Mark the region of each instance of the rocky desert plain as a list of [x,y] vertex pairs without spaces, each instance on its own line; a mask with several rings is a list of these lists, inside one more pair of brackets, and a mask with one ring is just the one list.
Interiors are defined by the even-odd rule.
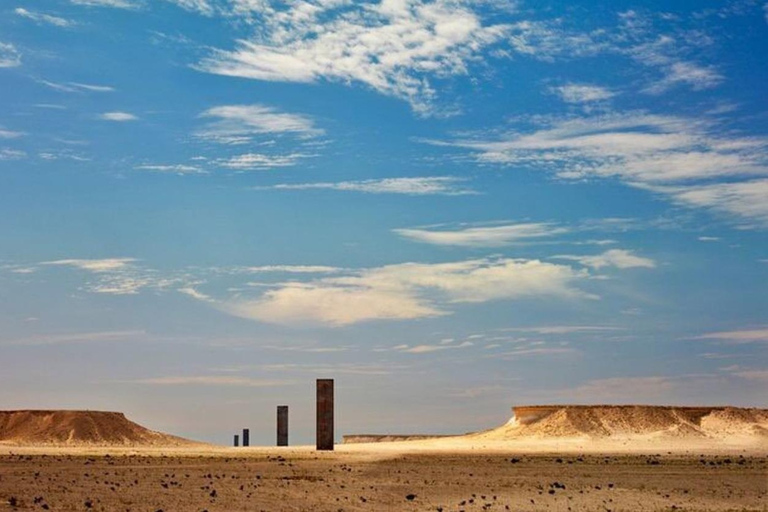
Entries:
[[768,409],[725,407],[583,406],[517,406],[508,424],[490,430],[457,436],[438,436],[363,434],[348,436],[330,452],[317,452],[313,446],[232,448],[196,442],[153,431],[130,421],[122,413],[87,411],[0,411],[0,510],[123,511],[127,512],[218,511],[542,511],[768,511]]

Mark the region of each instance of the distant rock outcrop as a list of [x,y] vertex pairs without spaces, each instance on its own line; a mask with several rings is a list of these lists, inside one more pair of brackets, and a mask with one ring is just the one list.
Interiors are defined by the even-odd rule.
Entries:
[[648,437],[725,438],[732,437],[768,437],[768,409],[725,407],[648,406],[644,405],[554,405],[550,406],[526,406],[513,408],[513,416],[507,424],[498,428],[474,434],[485,439],[548,438],[573,438],[614,439]]
[[570,439],[618,441],[643,441],[683,439],[710,442],[735,440],[756,441],[762,444],[768,443],[768,409],[728,407],[649,406],[645,405],[533,405],[513,408],[513,416],[505,425],[489,430],[462,435],[450,436],[420,435],[381,435],[365,434],[344,436],[344,444],[409,441],[439,439],[452,437],[456,440],[469,442],[526,440],[535,441]]
[[123,413],[99,411],[57,410],[17,410],[13,411],[0,411],[0,444],[25,445],[99,446],[177,446],[192,445],[197,443],[182,438],[150,430],[127,419]]

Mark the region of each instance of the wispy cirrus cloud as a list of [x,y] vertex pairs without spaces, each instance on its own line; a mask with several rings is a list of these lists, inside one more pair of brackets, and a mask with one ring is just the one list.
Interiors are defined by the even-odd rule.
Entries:
[[318,137],[325,132],[316,126],[313,120],[308,116],[300,114],[281,112],[274,108],[259,104],[250,105],[224,105],[211,108],[200,114],[200,118],[209,118],[215,120],[196,132],[196,136],[203,139],[226,144],[243,144],[252,142],[255,136],[286,134],[304,138]]
[[678,61],[669,65],[663,78],[655,83],[645,88],[645,92],[653,94],[659,94],[678,84],[687,84],[694,90],[700,90],[712,88],[724,81],[724,76],[713,66],[704,66],[690,62]]
[[708,333],[692,338],[700,340],[718,340],[728,344],[735,344],[768,343],[768,327],[764,328],[750,329],[741,330],[725,331]]
[[342,268],[330,266],[316,265],[268,265],[264,266],[242,267],[242,271],[256,273],[291,273],[301,274],[324,273],[335,273],[343,270]]
[[135,169],[160,173],[166,173],[182,175],[193,174],[207,174],[207,171],[197,166],[182,164],[175,164],[171,165],[163,164],[146,164],[134,167]]
[[310,157],[315,155],[300,153],[277,154],[251,153],[248,153],[215,160],[214,163],[220,167],[241,171],[252,170],[266,170],[274,168],[278,168],[295,166],[302,159]]
[[716,120],[656,115],[643,112],[630,113],[562,118],[540,121],[492,136],[482,133],[459,140],[425,142],[468,150],[472,158],[483,164],[524,166],[551,172],[563,180],[599,178],[606,179],[615,178],[635,187],[646,188],[665,195],[678,202],[692,206],[708,207],[744,219],[766,223],[765,190],[768,173],[768,137],[747,136],[724,132]]
[[131,10],[140,8],[143,4],[137,0],[69,0],[72,4],[91,7],[107,7],[112,8],[127,9]]
[[447,0],[401,2],[388,0],[366,3],[331,2],[319,0],[297,1],[291,9],[282,9],[277,2],[236,2],[230,14],[247,20],[259,29],[252,39],[237,40],[234,50],[216,50],[198,64],[196,68],[209,73],[271,81],[302,82],[309,83],[321,80],[362,83],[381,93],[408,101],[416,112],[423,114],[434,113],[437,93],[430,80],[468,73],[469,64],[480,58],[480,52],[501,40],[506,32],[506,26],[485,24],[470,2]]
[[9,43],[0,42],[0,68],[6,68],[21,66],[21,54],[13,44]]
[[667,196],[677,203],[691,207],[703,208],[732,217],[746,221],[748,226],[764,228],[768,226],[768,178],[745,181],[713,183],[680,186],[644,185],[647,190]]
[[14,10],[14,13],[19,16],[33,21],[39,24],[46,24],[64,28],[76,25],[74,21],[60,17],[44,13],[32,11],[19,7]]
[[125,269],[138,260],[134,258],[106,258],[104,259],[66,259],[43,262],[42,265],[63,266],[68,266],[97,273],[108,272]]
[[206,16],[210,16],[217,12],[216,6],[207,0],[167,0],[186,10],[196,12]]
[[577,261],[583,265],[593,268],[597,270],[604,268],[612,267],[620,269],[639,268],[655,268],[656,264],[652,259],[638,256],[628,250],[620,249],[612,249],[598,255],[579,256],[567,255],[562,255],[554,257],[560,259],[567,259]]
[[71,93],[94,92],[113,92],[115,91],[114,87],[102,85],[80,83],[78,82],[73,82],[59,83],[40,79],[38,82],[58,91]]
[[560,335],[565,334],[609,332],[623,330],[621,327],[597,325],[552,325],[550,326],[518,327],[501,329],[505,332],[531,332],[544,335],[551,334]]
[[134,258],[107,258],[103,259],[66,259],[44,262],[39,265],[46,267],[68,267],[89,273],[93,278],[87,281],[84,287],[87,292],[109,295],[134,295],[144,290],[166,290],[186,286],[189,279],[187,275],[175,273],[164,275],[152,269],[139,265],[139,261]]
[[255,187],[256,190],[272,189],[277,190],[330,190],[379,194],[397,194],[418,196],[429,195],[444,195],[453,196],[478,194],[473,190],[461,185],[467,179],[458,177],[436,176],[434,177],[414,177],[392,178],[350,181],[289,184],[280,184],[267,187]]
[[470,247],[499,247],[533,239],[548,237],[568,233],[570,229],[551,223],[518,223],[484,227],[471,227],[452,230],[437,230],[410,228],[393,229],[393,232],[403,237],[420,242],[438,245],[448,245]]
[[555,87],[551,90],[558,95],[564,101],[568,103],[590,103],[609,99],[616,95],[615,93],[604,87],[592,85],[571,83]]
[[393,351],[398,352],[412,354],[423,354],[457,349],[461,349],[473,347],[476,343],[466,340],[461,342],[440,343],[434,344],[421,344],[412,346],[406,345],[399,345],[392,348]]
[[26,133],[17,131],[4,129],[5,128],[0,127],[0,139],[15,139],[21,137]]
[[126,122],[138,120],[139,118],[135,115],[131,113],[119,111],[115,111],[111,112],[106,112],[99,115],[100,120],[118,122]]
[[121,331],[108,331],[39,335],[7,340],[0,340],[0,345],[40,346],[70,344],[93,343],[128,342],[140,339],[146,338],[146,332],[141,330],[125,330]]
[[15,150],[6,148],[2,148],[0,151],[0,160],[17,160],[22,159],[27,157],[27,153],[23,151],[19,150]]

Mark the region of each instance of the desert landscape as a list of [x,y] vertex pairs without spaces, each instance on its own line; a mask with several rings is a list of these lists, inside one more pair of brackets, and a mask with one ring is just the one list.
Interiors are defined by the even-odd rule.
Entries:
[[768,0],[0,0],[0,512],[593,512],[768,512]]
[[195,442],[146,429],[116,412],[72,411],[0,411],[0,506],[7,510],[200,511],[304,510],[337,511],[378,510],[487,511],[495,510],[728,511],[763,511],[768,500],[768,409],[720,407],[594,406],[534,406],[514,408],[510,422],[495,429],[457,436],[383,435],[347,435],[334,451],[316,451],[313,446],[232,448]]

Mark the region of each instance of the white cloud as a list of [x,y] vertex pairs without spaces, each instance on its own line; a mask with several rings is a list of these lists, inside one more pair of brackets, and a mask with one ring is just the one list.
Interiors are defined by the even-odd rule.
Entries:
[[259,320],[264,322],[283,324],[322,323],[338,326],[342,326],[369,320],[384,319],[408,319],[439,316],[442,312],[420,301],[406,292],[382,290],[368,287],[354,288],[328,285],[312,286],[305,286],[297,284],[287,284],[277,290],[267,292],[262,299],[231,304],[223,309],[236,316]]
[[491,138],[485,135],[448,142],[434,141],[430,143],[469,149],[477,161],[488,164],[525,166],[554,172],[560,179],[617,178],[632,186],[646,188],[670,196],[673,200],[692,206],[706,207],[740,216],[752,220],[768,219],[768,204],[765,200],[768,180],[755,178],[768,176],[768,137],[743,136],[724,130],[712,119],[701,120],[636,112],[624,114],[557,119]]
[[694,90],[700,90],[712,88],[720,84],[725,78],[712,66],[701,66],[697,64],[689,62],[679,61],[671,64],[667,69],[663,79],[646,88],[645,91],[652,94],[659,94],[678,84],[687,84]]
[[21,159],[26,157],[28,155],[23,151],[4,148],[0,150],[0,160],[16,160]]
[[556,87],[552,90],[561,97],[565,101],[569,103],[587,103],[609,99],[616,95],[611,90],[598,86],[572,83]]
[[71,86],[82,89],[87,91],[98,92],[112,92],[116,89],[110,86],[99,85],[79,83],[75,82],[68,82]]
[[292,385],[294,381],[278,380],[254,379],[253,378],[233,376],[221,376],[214,375],[210,376],[173,376],[143,379],[132,381],[131,382],[140,384],[163,385],[197,385],[220,386],[264,387],[275,387]]
[[760,329],[726,331],[709,333],[693,338],[695,339],[706,340],[721,340],[730,344],[768,343],[768,328],[758,328]]
[[402,352],[414,354],[419,354],[428,353],[445,350],[454,347],[442,345],[418,345],[416,346],[410,347],[399,350]]
[[21,54],[13,44],[0,42],[0,68],[16,67],[21,65]]
[[75,22],[59,17],[47,14],[32,11],[19,7],[14,10],[15,14],[39,23],[43,23],[61,27],[69,27],[75,25]]
[[139,330],[127,330],[125,331],[109,331],[77,333],[59,334],[41,335],[5,341],[0,341],[1,345],[22,345],[29,346],[52,345],[83,343],[126,341],[132,341],[145,338],[147,332]]
[[125,9],[137,9],[142,5],[138,2],[133,0],[69,0],[72,4],[93,7],[105,7]]
[[574,260],[579,262],[584,265],[598,270],[607,267],[613,267],[621,269],[636,268],[655,268],[656,264],[652,259],[642,257],[634,255],[631,251],[620,249],[612,249],[598,255],[588,256],[573,256],[569,255],[557,256],[557,258]]
[[238,170],[264,170],[273,168],[288,167],[296,165],[301,159],[309,157],[314,155],[299,153],[295,153],[279,155],[272,155],[257,153],[248,153],[224,159],[217,159],[214,163],[221,167]]
[[514,360],[524,356],[558,355],[571,354],[577,353],[578,351],[572,348],[566,347],[540,347],[536,348],[522,348],[495,354],[489,357],[497,358],[505,360]]
[[175,286],[184,286],[189,279],[186,275],[168,277],[159,275],[156,271],[142,267],[136,264],[138,260],[131,258],[109,258],[105,259],[65,259],[40,263],[46,266],[66,266],[92,273],[94,278],[86,283],[84,289],[92,293],[96,293],[112,295],[134,295],[146,289],[165,290]]
[[316,127],[313,120],[309,117],[301,114],[285,113],[264,105],[254,104],[252,105],[229,105],[214,107],[203,112],[200,117],[217,119],[195,134],[201,138],[227,144],[240,144],[250,142],[254,136],[270,134],[290,134],[306,138],[322,135],[324,131]]
[[460,349],[467,348],[475,346],[473,342],[469,341],[465,341],[458,343],[454,343],[454,340],[444,340],[437,344],[422,344],[413,346],[403,345],[394,346],[392,350],[399,352],[414,354],[421,354],[447,350]]
[[211,16],[217,11],[212,4],[206,0],[167,0],[186,10],[196,12],[206,16]]
[[507,328],[502,330],[506,332],[533,332],[539,334],[571,334],[585,332],[589,332],[594,333],[598,332],[623,330],[622,328],[610,326],[569,325],[564,326],[560,325],[555,325],[553,326],[519,327],[520,328]]
[[243,270],[247,272],[259,273],[266,272],[276,272],[305,274],[306,273],[333,273],[341,271],[342,269],[337,267],[316,265],[270,265],[266,266],[244,267]]
[[144,170],[162,173],[170,173],[182,175],[187,174],[205,174],[208,172],[196,166],[180,164],[175,164],[173,165],[144,165],[136,166],[135,169]]
[[753,227],[768,227],[768,178],[737,182],[729,182],[682,186],[645,186],[646,189],[669,196],[676,202],[688,206],[710,209],[734,217],[747,220],[753,222]]
[[686,118],[638,113],[630,113],[556,120],[546,127],[531,131],[509,132],[496,140],[468,139],[438,144],[446,144],[471,149],[480,162],[555,167],[562,178],[606,177],[616,176],[628,181],[653,183],[734,176],[768,174],[768,139],[756,137],[743,137],[720,135],[715,125]]
[[16,131],[8,130],[1,128],[0,129],[0,139],[11,139],[18,138],[24,135],[25,135],[25,133]]
[[66,259],[53,261],[43,262],[42,265],[69,266],[97,273],[113,271],[123,269],[137,261],[135,258],[107,258],[105,259]]
[[569,229],[550,223],[520,223],[485,227],[476,227],[452,230],[403,229],[392,230],[399,235],[416,241],[438,245],[449,245],[471,247],[498,247],[533,238],[548,237],[566,233]]
[[302,282],[280,283],[257,299],[224,301],[218,307],[234,315],[272,323],[291,324],[308,322],[341,326],[374,319],[413,319],[450,314],[445,307],[450,304],[551,297],[564,299],[595,298],[572,286],[578,281],[589,276],[585,271],[535,260],[521,260],[497,258],[469,260],[451,263],[429,264],[407,263],[347,272],[343,275]]
[[81,93],[85,91],[90,92],[112,92],[116,89],[110,86],[87,84],[75,82],[59,83],[40,79],[42,80],[36,80],[40,83],[58,91],[72,93]]
[[379,194],[398,194],[419,196],[424,195],[472,195],[477,193],[472,190],[458,185],[466,179],[451,177],[408,177],[404,178],[390,178],[353,181],[288,184],[280,184],[269,187],[257,187],[257,189],[297,190],[328,189],[326,190],[348,191]]
[[381,93],[407,100],[417,112],[424,114],[433,112],[436,93],[430,80],[460,74],[467,74],[469,63],[480,59],[480,52],[502,39],[508,27],[502,25],[483,25],[479,15],[471,9],[472,3],[454,0],[414,1],[387,0],[358,4],[340,0],[309,0],[293,2],[289,10],[269,1],[237,1],[232,13],[247,19],[259,29],[256,36],[249,40],[239,40],[234,51],[217,50],[199,63],[198,69],[211,73],[270,81],[313,82],[322,79],[341,82],[360,82]]
[[133,121],[139,118],[133,114],[125,112],[117,111],[112,112],[108,112],[104,113],[99,116],[101,120],[120,122]]

